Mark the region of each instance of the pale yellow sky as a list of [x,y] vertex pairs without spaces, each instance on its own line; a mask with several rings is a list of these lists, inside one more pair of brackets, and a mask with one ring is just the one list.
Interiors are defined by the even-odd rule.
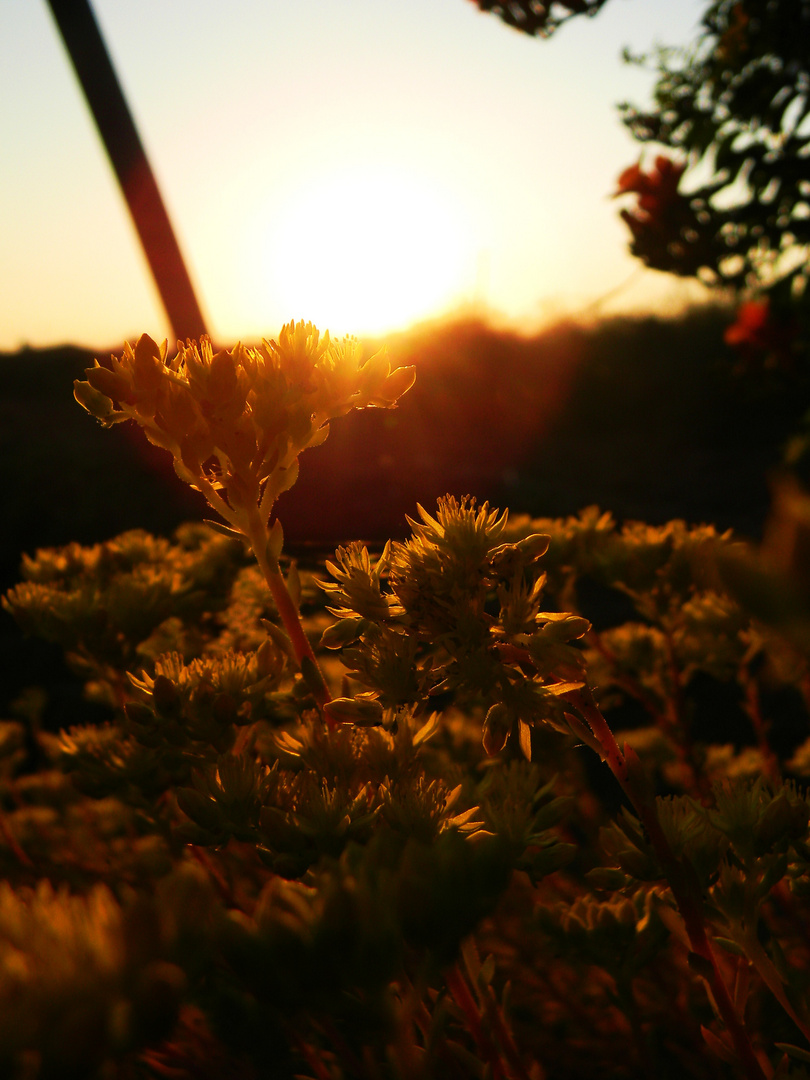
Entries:
[[[580,311],[617,289],[606,309],[674,306],[699,290],[640,268],[626,253],[627,237],[610,195],[618,173],[640,153],[619,123],[614,104],[624,98],[644,102],[653,78],[621,63],[620,48],[690,40],[702,6],[693,0],[612,0],[595,20],[578,19],[547,43],[519,35],[466,0],[231,0],[93,0],[93,5],[169,208],[211,332],[219,342],[272,335],[290,318],[308,318],[335,333],[380,333],[472,305],[525,325]],[[1,0],[0,5],[0,289],[0,349],[71,342],[103,348],[146,331],[160,339],[170,331],[124,205],[44,0]]]

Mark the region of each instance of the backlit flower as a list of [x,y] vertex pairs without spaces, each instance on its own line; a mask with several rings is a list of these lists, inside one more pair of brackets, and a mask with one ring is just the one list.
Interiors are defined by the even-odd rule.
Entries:
[[415,380],[412,367],[392,370],[384,349],[362,364],[360,344],[353,337],[334,342],[309,323],[287,323],[276,342],[266,340],[256,349],[240,345],[215,353],[209,341],[179,343],[176,355],[170,359],[166,349],[144,334],[133,347],[127,344],[121,357],[87,370],[86,381],[75,382],[76,399],[105,425],[131,419],[142,425],[149,440],[173,453],[177,475],[206,494],[212,505],[239,530],[247,512],[258,506],[265,523],[277,496],[295,483],[299,453],[326,440],[329,421],[358,407],[392,407]]

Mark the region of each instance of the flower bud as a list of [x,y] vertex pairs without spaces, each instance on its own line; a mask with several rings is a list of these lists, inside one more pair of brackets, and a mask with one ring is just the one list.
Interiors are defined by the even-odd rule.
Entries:
[[155,718],[154,712],[149,706],[144,703],[135,701],[125,703],[124,710],[128,720],[135,724],[142,725],[151,725]]
[[86,370],[87,382],[96,390],[115,401],[132,401],[132,390],[129,382],[124,376],[101,365]]
[[353,723],[363,726],[377,726],[382,722],[383,708],[380,702],[374,699],[365,699],[342,697],[333,699],[326,705],[325,710],[336,721],[342,723]]
[[385,380],[380,388],[380,392],[376,394],[372,404],[379,404],[384,407],[391,406],[414,385],[416,374],[414,366],[396,368]]
[[177,802],[181,810],[195,823],[205,829],[215,832],[222,827],[222,817],[217,803],[209,797],[191,788],[180,788],[177,792]]
[[257,673],[259,680],[267,678],[272,675],[276,674],[280,668],[281,657],[278,650],[275,646],[271,639],[267,638],[261,643],[256,652],[256,657]]
[[595,867],[587,872],[585,876],[591,886],[597,889],[613,891],[623,888],[627,883],[627,876],[622,870],[612,867]]
[[513,719],[506,706],[502,703],[497,703],[490,708],[485,719],[483,730],[483,744],[485,751],[489,756],[493,756],[501,751],[505,745],[513,725]]
[[151,394],[157,390],[163,380],[165,373],[164,362],[164,355],[155,341],[148,334],[142,334],[135,346],[132,368],[133,380],[136,390],[142,393]]
[[152,693],[152,697],[156,710],[161,716],[169,717],[177,714],[180,704],[179,693],[173,682],[164,675],[160,674],[155,677]]
[[332,650],[341,648],[354,642],[362,633],[368,621],[360,617],[347,617],[326,628],[322,635],[320,644],[324,647]]
[[528,536],[519,541],[515,545],[522,555],[530,561],[533,561],[539,558],[547,552],[551,539],[549,535],[540,533],[536,533]]
[[113,403],[108,396],[92,386],[89,381],[74,380],[74,399],[87,411],[98,420],[105,420],[114,412]]

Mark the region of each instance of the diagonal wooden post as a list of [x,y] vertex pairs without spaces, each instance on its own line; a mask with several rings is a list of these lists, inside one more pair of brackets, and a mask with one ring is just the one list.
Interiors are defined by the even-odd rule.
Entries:
[[180,339],[198,338],[206,333],[205,323],[180,249],[160,192],[88,0],[47,0],[125,198],[175,336]]

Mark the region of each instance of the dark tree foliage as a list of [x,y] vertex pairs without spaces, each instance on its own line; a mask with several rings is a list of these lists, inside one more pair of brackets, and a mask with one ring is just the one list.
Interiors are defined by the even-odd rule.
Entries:
[[[659,48],[653,59],[658,75],[652,108],[645,111],[623,103],[622,118],[636,140],[672,150],[685,166],[684,184],[678,184],[683,168],[660,156],[651,172],[630,168],[620,178],[620,193],[635,191],[640,197],[638,209],[622,213],[633,233],[632,251],[651,267],[738,289],[776,290],[775,297],[796,299],[805,290],[810,236],[810,135],[808,89],[810,85],[810,2],[806,0],[717,0],[706,9],[698,39],[686,49]],[[650,63],[650,57],[635,57],[634,63]]]
[[[636,195],[636,204],[620,211],[631,232],[630,252],[649,267],[743,294],[736,324],[728,328],[726,340],[738,350],[740,370],[763,366],[796,372],[806,351],[808,294],[807,283],[810,236],[810,0],[715,0],[707,4],[696,39],[687,48],[659,47],[651,54],[624,58],[656,72],[652,106],[643,109],[625,102],[619,106],[623,121],[637,142],[657,147],[653,163],[634,163],[619,176],[617,196]],[[505,23],[527,34],[546,37],[574,15],[595,14],[606,0],[569,0],[566,4],[477,2],[481,9],[498,14]]]
[[595,15],[607,0],[565,0],[565,2],[540,2],[540,0],[508,0],[504,3],[493,0],[473,0],[482,11],[497,15],[509,26],[532,36],[549,37],[560,25],[577,15],[584,14]]

